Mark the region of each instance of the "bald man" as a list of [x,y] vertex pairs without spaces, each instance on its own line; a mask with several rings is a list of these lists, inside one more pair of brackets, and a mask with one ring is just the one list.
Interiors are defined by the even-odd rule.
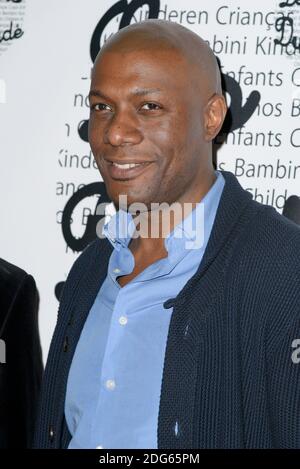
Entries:
[[203,39],[181,26],[159,20],[150,20],[123,28],[107,42],[96,58],[91,79],[89,141],[108,193],[116,207],[116,214],[104,225],[97,226],[97,238],[76,261],[65,284],[47,365],[34,447],[51,448],[182,448],[283,448],[300,446],[300,369],[298,351],[300,340],[299,227],[281,216],[272,208],[256,203],[230,172],[215,171],[212,162],[212,141],[221,128],[226,112],[219,71],[214,55]]

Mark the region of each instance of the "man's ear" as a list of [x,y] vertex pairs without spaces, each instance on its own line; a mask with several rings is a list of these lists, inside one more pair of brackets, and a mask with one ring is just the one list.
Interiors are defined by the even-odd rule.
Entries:
[[205,108],[204,117],[204,137],[207,142],[212,141],[219,132],[221,128],[225,118],[227,110],[227,107],[225,99],[222,95],[214,94],[209,100]]

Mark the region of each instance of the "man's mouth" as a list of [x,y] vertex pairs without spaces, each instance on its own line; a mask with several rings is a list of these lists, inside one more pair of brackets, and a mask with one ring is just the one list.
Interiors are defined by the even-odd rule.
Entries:
[[145,171],[152,162],[126,163],[120,163],[109,161],[107,161],[107,166],[108,172],[111,178],[117,180],[125,180],[132,179],[138,176]]
[[142,164],[146,164],[144,163],[121,163],[123,164],[115,163],[111,163],[115,166],[123,169],[130,169],[141,165]]

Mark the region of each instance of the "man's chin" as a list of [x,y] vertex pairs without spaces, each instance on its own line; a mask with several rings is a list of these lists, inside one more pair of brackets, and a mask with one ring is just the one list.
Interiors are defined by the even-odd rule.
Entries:
[[146,200],[142,197],[136,198],[138,197],[132,197],[128,195],[123,193],[124,194],[120,194],[116,197],[111,198],[117,210],[121,209],[135,215],[139,213],[147,212],[152,209],[151,208],[151,202],[150,202]]

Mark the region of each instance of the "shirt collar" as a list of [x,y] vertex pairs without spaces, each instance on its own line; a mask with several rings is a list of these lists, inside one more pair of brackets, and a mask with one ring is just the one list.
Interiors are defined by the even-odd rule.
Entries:
[[[181,249],[192,249],[201,248],[206,243],[214,217],[225,182],[223,176],[219,171],[215,171],[216,179],[213,185],[204,197],[188,215],[169,233],[165,240],[165,246],[168,253],[172,250],[174,246]],[[127,247],[135,230],[135,226],[132,215],[128,212],[120,208],[102,228],[102,232],[111,243],[113,247],[119,251],[122,247]]]
[[102,232],[111,243],[114,248],[120,250],[121,246],[127,247],[135,229],[135,225],[133,221],[132,215],[128,212],[120,208],[102,228]]

